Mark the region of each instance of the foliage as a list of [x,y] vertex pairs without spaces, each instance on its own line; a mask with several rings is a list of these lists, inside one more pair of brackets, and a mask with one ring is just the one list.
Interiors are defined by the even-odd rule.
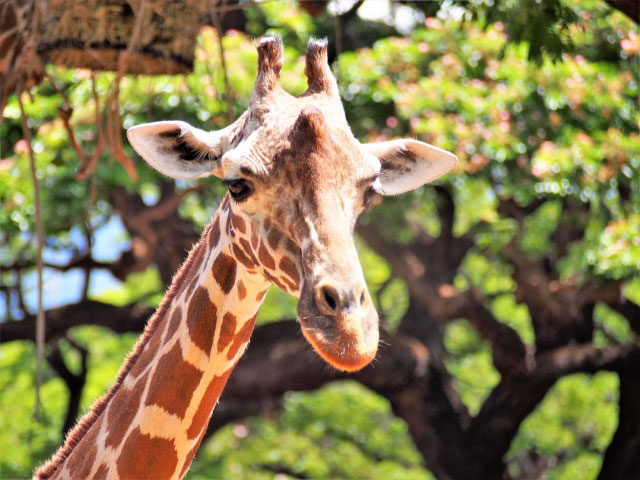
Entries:
[[[524,422],[520,433],[513,443],[508,456],[515,456],[524,451],[533,451],[542,456],[560,460],[560,466],[551,472],[550,478],[596,478],[602,458],[596,453],[604,450],[612,438],[617,420],[616,401],[617,380],[613,374],[603,373],[591,377],[584,375],[578,375],[561,379],[533,414]],[[513,471],[514,476],[519,472]]]
[[427,480],[433,478],[420,467],[421,459],[408,437],[405,424],[393,416],[386,401],[353,382],[345,382],[322,388],[312,393],[291,392],[285,395],[282,413],[275,419],[252,418],[245,423],[225,427],[206,447],[187,478],[272,478],[273,472],[281,471],[292,476],[312,478],[408,478],[418,480]]

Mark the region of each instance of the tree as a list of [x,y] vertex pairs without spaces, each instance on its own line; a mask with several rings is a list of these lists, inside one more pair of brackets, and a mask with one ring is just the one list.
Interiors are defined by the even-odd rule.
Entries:
[[[411,135],[455,152],[460,160],[457,171],[433,186],[386,202],[368,212],[357,226],[365,275],[383,320],[385,342],[376,363],[349,377],[326,370],[305,344],[293,319],[295,301],[271,290],[249,349],[231,378],[209,428],[215,434],[198,455],[191,477],[285,474],[300,477],[429,477],[423,466],[438,478],[537,478],[543,472],[555,478],[630,478],[637,473],[640,328],[640,136],[638,132],[638,27],[622,15],[593,0],[576,5],[562,2],[568,46],[531,56],[530,44],[508,41],[518,16],[493,19],[480,6],[472,18],[455,19],[452,11],[414,13],[414,23],[404,37],[393,30],[402,24],[381,29],[349,10],[340,22],[342,45],[334,63],[352,130],[362,140]],[[74,178],[78,160],[59,110],[65,108],[78,145],[89,153],[97,147],[95,107],[110,95],[114,74],[48,67],[48,77],[24,101],[43,185],[47,274],[64,290],[47,310],[48,377],[44,387],[46,417],[40,426],[27,420],[32,408],[33,269],[33,206],[16,97],[10,98],[0,128],[4,175],[0,175],[3,309],[0,364],[0,443],[17,450],[0,464],[5,475],[22,477],[60,443],[60,433],[110,383],[118,365],[224,192],[216,181],[197,184],[167,182],[138,162],[136,183],[107,153],[100,156],[94,173],[85,181]],[[218,128],[227,122],[225,86],[215,31],[206,27],[200,35],[194,74],[172,77],[125,76],[119,89],[122,126],[171,117],[184,119],[203,128]],[[313,19],[293,5],[287,9],[267,3],[245,11],[249,34],[262,34],[267,25],[283,34],[287,46],[282,84],[294,93],[304,89],[299,57],[309,34],[333,34],[329,14]],[[255,56],[249,35],[231,33],[223,39],[236,116],[245,109],[255,73]],[[371,48],[350,42],[369,37]]]

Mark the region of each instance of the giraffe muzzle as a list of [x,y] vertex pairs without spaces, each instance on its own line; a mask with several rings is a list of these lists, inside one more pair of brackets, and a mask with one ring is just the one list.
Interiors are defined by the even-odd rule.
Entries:
[[345,371],[357,371],[364,367],[374,359],[377,352],[379,338],[378,323],[378,316],[364,284],[346,287],[325,280],[316,282],[314,286],[304,287],[298,305],[298,317],[305,337],[324,360],[337,369]]

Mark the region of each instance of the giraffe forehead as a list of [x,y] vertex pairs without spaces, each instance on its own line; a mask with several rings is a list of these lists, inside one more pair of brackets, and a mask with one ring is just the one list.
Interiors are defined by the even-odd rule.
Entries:
[[[269,175],[271,181],[279,187],[288,184],[298,191],[297,187],[344,186],[377,174],[380,167],[379,161],[368,156],[361,149],[358,141],[354,138],[346,125],[333,125],[325,118],[320,125],[302,128],[295,122],[283,133],[281,141],[277,142],[270,156]],[[258,142],[258,149],[270,141]],[[325,117],[320,111],[318,115]]]
[[[280,97],[274,102],[269,111],[254,119],[251,126],[254,130],[249,135],[247,149],[255,171],[264,173],[268,176],[279,171],[295,178],[304,178],[304,171],[310,174],[327,171],[346,179],[352,176],[357,177],[361,170],[377,173],[380,164],[365,154],[352,134],[341,105],[336,109],[336,103],[323,94],[318,94],[301,97],[294,97],[287,94]],[[306,117],[308,121],[301,121]]]

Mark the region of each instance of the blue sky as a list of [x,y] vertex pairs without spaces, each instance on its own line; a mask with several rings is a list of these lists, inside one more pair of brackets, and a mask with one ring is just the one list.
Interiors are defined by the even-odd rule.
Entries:
[[[44,291],[43,302],[45,310],[71,303],[78,302],[81,296],[84,279],[84,272],[80,269],[74,269],[67,272],[62,272],[49,268],[44,268]],[[128,250],[130,246],[127,233],[118,216],[114,214],[108,222],[95,231],[95,242],[92,250],[93,258],[97,261],[111,262],[118,259],[123,251]],[[92,274],[89,289],[89,295],[96,294],[100,291],[110,290],[118,288],[122,284],[108,270],[95,269]],[[23,276],[22,283],[25,303],[28,309],[34,314],[37,308],[37,274],[34,270]],[[72,252],[65,250],[58,250],[51,248],[44,248],[43,255],[45,263],[64,265],[72,257]],[[83,236],[76,226],[70,230],[72,242],[82,248],[87,247]],[[0,302],[0,321],[6,318],[6,306],[4,302]]]

